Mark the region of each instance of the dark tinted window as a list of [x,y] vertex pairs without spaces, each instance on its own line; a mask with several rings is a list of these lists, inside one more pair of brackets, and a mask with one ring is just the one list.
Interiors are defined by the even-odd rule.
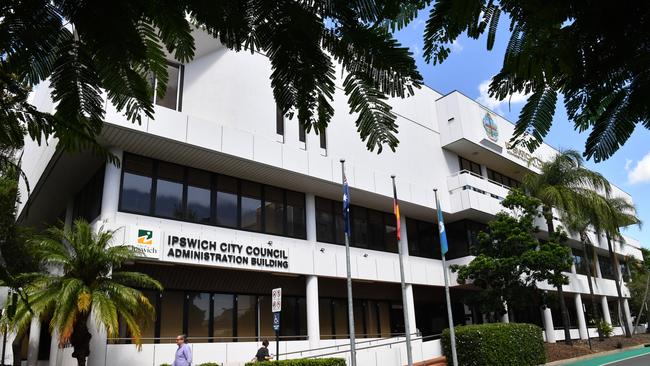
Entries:
[[232,227],[236,227],[237,225],[238,206],[237,189],[237,179],[226,176],[219,176],[217,180],[216,207],[217,224],[221,226]]
[[354,246],[363,248],[367,248],[369,243],[368,222],[368,218],[367,209],[362,207],[356,206],[351,206],[352,226],[352,233]]
[[206,223],[210,223],[211,213],[211,174],[207,172],[194,169],[188,169],[187,202],[187,219],[191,221]]
[[156,191],[155,214],[157,216],[176,218],[183,218],[183,187],[184,171],[183,167],[170,163],[158,162],[158,178],[156,182]]
[[299,141],[302,142],[306,142],[306,134],[305,129],[303,125],[299,123],[298,125],[299,129]]
[[460,169],[463,170],[469,171],[473,173],[478,175],[482,175],[481,170],[480,164],[474,162],[464,158],[460,157],[459,156],[459,161]]
[[282,234],[284,231],[284,190],[275,187],[265,186],[264,189],[264,196],[265,206],[264,210],[265,218],[265,232],[273,234]]
[[382,251],[385,250],[384,241],[385,232],[384,221],[384,214],[381,212],[373,210],[368,210],[368,222],[369,244],[370,249],[378,250]]
[[157,95],[156,100],[156,104],[162,106],[172,109],[176,110],[180,110],[179,105],[180,100],[179,89],[181,77],[181,66],[177,65],[167,65],[168,81],[166,86],[166,90],[164,95]]
[[[124,164],[124,176],[121,192],[120,210],[130,212],[169,218],[183,219],[187,221],[255,231],[298,238],[306,238],[305,194],[279,188],[164,162],[126,154]],[[100,209],[101,197],[92,200],[94,212]],[[100,183],[99,190],[101,196],[101,184],[103,180],[98,176],[96,180]],[[155,198],[152,203],[152,194]]]
[[262,216],[261,185],[257,183],[245,181],[241,181],[241,204],[240,223],[240,227],[247,230],[258,231],[262,231],[262,221],[261,214]]
[[228,294],[213,294],[213,325],[215,341],[222,342],[228,342],[232,341],[233,332],[234,318],[234,295]]
[[520,182],[507,176],[492,170],[488,168],[487,171],[488,175],[488,179],[509,187],[513,188],[514,187],[518,187],[520,186]]
[[319,133],[320,147],[320,148],[325,149],[327,149],[327,144],[326,133],[327,132],[323,131]]
[[330,243],[334,242],[334,217],[332,211],[332,201],[324,198],[317,197],[315,198],[316,218],[317,241]]
[[286,208],[287,224],[287,235],[291,237],[301,238],[305,238],[306,234],[305,197],[303,193],[291,191],[286,191],[286,198],[287,204]]
[[394,214],[390,213],[384,213],[384,218],[385,222],[384,229],[384,240],[385,250],[389,252],[398,253],[397,237],[396,226],[396,218]]
[[601,271],[601,274],[603,278],[610,279],[614,280],[615,278],[614,270],[612,264],[612,263],[609,257],[598,255],[599,263]]
[[123,176],[120,203],[120,209],[124,211],[138,213],[149,213],[151,206],[151,197],[153,169],[153,161],[147,158],[138,156],[125,154],[123,164]]
[[187,335],[193,338],[195,342],[205,342],[209,334],[210,308],[210,293],[189,293],[187,297],[188,304],[187,305],[188,312],[187,313],[187,323],[188,327],[187,331]]
[[407,218],[407,234],[409,245],[409,255],[411,255],[435,259],[441,259],[439,238],[436,223],[423,221]]
[[282,111],[279,107],[276,106],[276,134],[284,136],[284,115]]

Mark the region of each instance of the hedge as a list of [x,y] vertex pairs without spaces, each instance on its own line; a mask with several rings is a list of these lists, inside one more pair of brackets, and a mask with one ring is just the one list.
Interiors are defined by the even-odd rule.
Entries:
[[[455,327],[457,356],[459,366],[531,366],[544,364],[546,360],[545,350],[542,335],[542,329],[536,325],[512,323],[494,323],[488,324],[461,326]],[[443,352],[448,360],[452,360],[449,329],[444,329],[442,336],[442,344]]]
[[322,358],[318,359],[293,359],[276,361],[254,362],[250,362],[245,364],[245,366],[346,366],[345,360],[341,358]]

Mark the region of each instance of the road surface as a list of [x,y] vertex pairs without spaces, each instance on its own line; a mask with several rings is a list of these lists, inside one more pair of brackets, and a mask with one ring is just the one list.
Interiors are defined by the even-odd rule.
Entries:
[[644,347],[642,348],[637,348],[632,350],[620,352],[577,362],[570,364],[566,366],[650,366],[650,347]]

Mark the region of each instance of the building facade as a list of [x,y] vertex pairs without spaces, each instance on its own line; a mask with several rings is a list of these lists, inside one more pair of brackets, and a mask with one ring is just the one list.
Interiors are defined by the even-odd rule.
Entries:
[[[271,289],[283,288],[280,353],[282,358],[326,355],[347,357],[348,336],[345,255],[341,209],[341,158],[346,160],[345,168],[351,191],[351,269],[353,281],[355,332],[360,343],[359,365],[392,365],[405,363],[404,328],[403,308],[408,308],[410,330],[418,331],[413,345],[415,361],[440,355],[439,333],[447,324],[433,188],[438,190],[448,232],[450,264],[467,264],[476,235],[502,208],[499,203],[527,172],[539,170],[530,159],[549,160],[557,151],[544,143],[534,154],[508,144],[514,125],[458,92],[442,95],[424,86],[411,98],[390,100],[398,119],[400,144],[397,152],[372,153],[360,140],[343,91],[338,87],[334,102],[336,113],[324,134],[304,133],[296,122],[277,112],[268,77],[272,69],[265,55],[231,52],[206,35],[196,32],[197,57],[188,64],[169,63],[170,81],[164,98],[155,97],[155,120],[144,117],[140,125],[131,123],[110,104],[106,104],[106,123],[99,140],[122,160],[118,168],[91,154],[68,154],[57,150],[55,139],[41,146],[28,142],[21,161],[33,190],[18,209],[21,224],[39,227],[84,217],[96,227],[115,230],[115,243],[133,245],[141,256],[127,267],[152,275],[164,285],[164,293],[145,292],[158,311],[143,333],[145,343],[139,352],[124,331],[119,339],[108,339],[101,329],[94,329],[89,365],[158,365],[172,360],[176,334],[189,334],[196,363],[211,361],[236,365],[251,359],[263,338],[272,339]],[[596,249],[591,255],[595,276],[594,290],[606,320],[617,326],[630,319],[627,301],[618,310],[614,271],[626,276],[627,268],[611,268],[605,239],[591,233]],[[584,257],[577,234],[569,239],[576,260],[564,289],[575,339],[596,335],[595,328],[588,329],[582,305],[589,300]],[[510,304],[509,320],[535,323],[544,328],[547,341],[563,339],[560,315],[549,286],[540,284],[551,296],[524,304]],[[72,365],[71,348],[59,349],[47,330],[47,319],[32,321],[25,354],[29,364]],[[457,324],[482,323],[488,318],[467,302],[472,288],[458,285],[451,273],[454,320]],[[405,264],[406,302],[402,303],[395,218],[392,209],[391,175],[395,174],[402,216],[400,225]],[[622,264],[627,256],[641,258],[638,241],[628,238],[614,246]],[[54,111],[47,84],[36,88],[31,101],[43,111]],[[615,194],[631,199],[626,193],[614,187]],[[540,220],[541,237],[547,226]],[[623,283],[624,297],[630,294]]]

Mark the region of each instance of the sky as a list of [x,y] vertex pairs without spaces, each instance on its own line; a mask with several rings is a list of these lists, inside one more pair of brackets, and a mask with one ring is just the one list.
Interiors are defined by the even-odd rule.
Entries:
[[[502,17],[493,50],[487,52],[485,35],[477,40],[471,39],[463,35],[450,45],[451,54],[441,65],[426,64],[422,55],[422,37],[429,10],[424,10],[407,27],[396,33],[396,38],[414,54],[419,71],[423,75],[425,84],[443,95],[455,90],[459,91],[496,112],[510,121],[515,122],[527,98],[525,95],[512,95],[510,100],[498,101],[488,97],[487,88],[492,76],[499,72],[509,35],[506,17]],[[640,228],[635,226],[623,230],[624,235],[640,240],[644,247],[650,248],[650,177],[650,131],[639,125],[626,144],[607,160],[596,164],[593,160],[585,162],[587,167],[604,175],[610,182],[631,195],[637,208],[637,214],[645,225]],[[573,129],[573,124],[569,119],[559,97],[553,127],[544,141],[557,149],[573,149],[583,152],[588,132],[579,133]]]

